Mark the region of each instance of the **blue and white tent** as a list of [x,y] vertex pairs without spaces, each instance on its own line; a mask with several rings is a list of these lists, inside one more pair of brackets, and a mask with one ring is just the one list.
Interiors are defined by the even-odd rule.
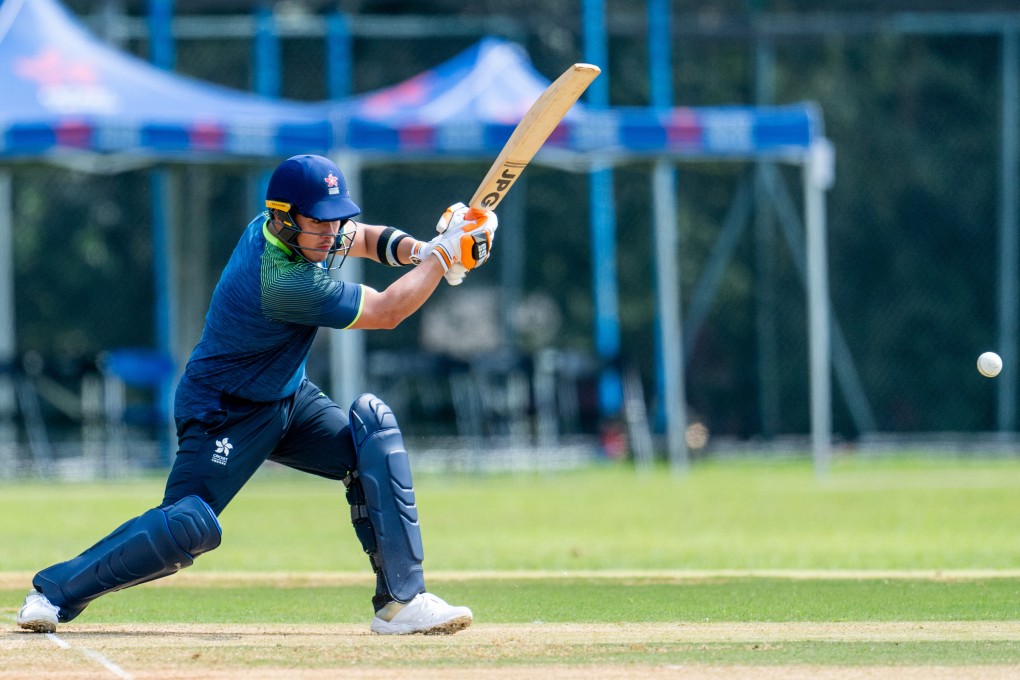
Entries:
[[[496,155],[518,122],[551,81],[535,69],[522,47],[498,38],[487,38],[442,64],[391,87],[357,96],[344,103],[341,147],[370,157],[391,156],[430,158]],[[542,148],[545,155],[567,152],[619,159],[670,156],[682,157],[797,156],[821,133],[821,121],[815,106],[809,104],[769,107],[681,107],[664,110],[635,107],[618,107],[594,112],[578,102]]]
[[[281,158],[300,152],[327,153],[344,148],[371,156],[445,157],[496,154],[526,110],[551,81],[534,69],[522,47],[496,38],[485,39],[452,59],[399,84],[338,103],[308,103],[266,98],[167,72],[101,41],[56,0],[6,0],[0,7],[0,84],[6,100],[0,110],[0,159],[31,159],[124,154],[140,159],[199,162],[230,157]],[[810,104],[781,107],[676,108],[663,111],[625,106],[590,113],[579,104],[550,138],[547,149],[625,157],[661,155],[697,156],[781,154],[804,148],[820,131],[820,118]]]
[[0,7],[0,91],[4,92],[4,102],[0,109],[0,159],[31,159],[70,160],[87,154],[126,155],[139,160],[181,160],[191,163],[227,157],[284,157],[302,152],[327,152],[335,145],[327,105],[275,100],[211,84],[166,71],[112,47],[91,33],[56,0],[6,0]]
[[[213,85],[160,69],[103,43],[56,0],[4,0],[0,6],[0,149],[0,217],[0,295],[0,361],[15,355],[11,246],[10,165],[24,161],[46,162],[109,172],[164,162],[191,163],[249,160],[268,166],[295,153],[320,153],[357,160],[418,159],[431,162],[495,156],[523,114],[551,81],[533,67],[521,47],[498,39],[486,39],[452,59],[402,83],[341,102],[306,103],[272,99]],[[831,148],[824,139],[820,114],[812,104],[771,107],[650,108],[614,107],[595,110],[578,105],[553,133],[535,160],[583,170],[632,160],[653,159],[663,162],[690,158],[771,159],[796,163],[804,168],[805,224],[808,234],[813,394],[812,418],[819,443],[829,430],[828,310],[824,244],[824,192],[831,179]],[[663,267],[674,267],[672,185],[656,178],[652,183],[659,253],[666,253]],[[663,347],[675,350],[675,310],[662,306]],[[666,391],[669,412],[683,410],[682,388]],[[600,286],[616,288],[611,267],[595,274]],[[611,221],[611,206],[599,205],[594,191],[592,214]],[[157,297],[171,295],[169,278],[157,283]],[[663,271],[662,280],[677,286],[673,269]],[[172,307],[163,300],[156,315],[164,319]],[[681,373],[674,357],[670,381]],[[593,242],[610,239],[593,232]],[[663,299],[680,299],[675,289]]]

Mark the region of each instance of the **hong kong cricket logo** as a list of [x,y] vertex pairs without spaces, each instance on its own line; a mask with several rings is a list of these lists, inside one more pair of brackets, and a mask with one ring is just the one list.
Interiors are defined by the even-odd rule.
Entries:
[[328,188],[328,194],[339,194],[339,178],[331,173],[323,179]]
[[229,441],[229,437],[225,437],[221,440],[215,440],[216,448],[211,460],[215,463],[226,466],[228,457],[233,446]]

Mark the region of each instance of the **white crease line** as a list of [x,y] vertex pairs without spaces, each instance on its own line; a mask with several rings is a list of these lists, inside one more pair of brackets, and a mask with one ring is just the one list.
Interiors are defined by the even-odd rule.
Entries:
[[72,646],[60,638],[54,633],[46,633],[45,636],[49,639],[55,644],[59,647],[63,649],[70,649]]
[[109,671],[116,676],[125,680],[132,680],[132,676],[126,672],[117,665],[98,652],[83,647],[80,651],[97,662]]
[[[99,652],[83,647],[72,647],[72,645],[58,636],[54,633],[46,633],[45,637],[62,649],[73,649],[103,666],[111,673],[122,680],[133,680],[132,676]],[[17,616],[8,616],[9,619],[16,622]]]

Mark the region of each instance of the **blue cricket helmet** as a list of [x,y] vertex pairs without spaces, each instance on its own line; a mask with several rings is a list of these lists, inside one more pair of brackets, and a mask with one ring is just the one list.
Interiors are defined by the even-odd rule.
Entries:
[[332,221],[352,218],[362,211],[351,199],[345,178],[334,162],[322,156],[305,154],[292,157],[282,162],[274,171],[269,182],[266,195],[266,207],[296,213],[322,221]]
[[[336,164],[324,157],[315,155],[298,155],[285,160],[274,170],[268,185],[265,203],[273,216],[272,222],[279,238],[293,248],[295,253],[313,264],[329,269],[340,268],[355,238],[356,224],[350,219],[362,211],[351,199],[346,181]],[[325,261],[311,260],[297,244],[298,235],[304,232],[297,226],[296,213],[323,222],[341,221],[340,230],[327,253]],[[337,253],[344,254],[337,263],[335,259]]]

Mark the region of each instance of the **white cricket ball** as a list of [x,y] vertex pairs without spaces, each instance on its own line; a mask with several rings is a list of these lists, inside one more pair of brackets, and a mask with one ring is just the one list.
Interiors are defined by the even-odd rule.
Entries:
[[994,352],[984,352],[978,357],[977,364],[977,369],[983,376],[991,378],[997,376],[1000,372],[1003,365],[1001,357]]

